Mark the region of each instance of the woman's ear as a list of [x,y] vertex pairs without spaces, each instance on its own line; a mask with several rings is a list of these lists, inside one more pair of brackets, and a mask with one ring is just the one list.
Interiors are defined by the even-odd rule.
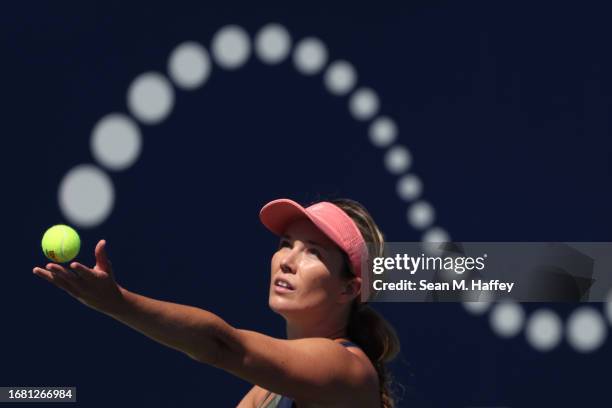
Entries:
[[341,303],[352,302],[356,297],[360,295],[361,291],[361,286],[362,282],[360,277],[356,277],[349,280],[344,284],[344,288],[341,294]]

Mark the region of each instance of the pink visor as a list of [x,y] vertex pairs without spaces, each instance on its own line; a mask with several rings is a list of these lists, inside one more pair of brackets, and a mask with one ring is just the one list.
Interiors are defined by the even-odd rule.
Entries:
[[362,259],[368,254],[365,242],[358,228],[351,218],[339,207],[329,202],[320,202],[305,208],[293,200],[287,199],[277,199],[266,204],[260,211],[260,219],[264,226],[277,235],[283,235],[287,227],[293,222],[302,218],[307,218],[328,237],[342,250],[347,254],[353,271],[357,277],[361,277],[361,269]]

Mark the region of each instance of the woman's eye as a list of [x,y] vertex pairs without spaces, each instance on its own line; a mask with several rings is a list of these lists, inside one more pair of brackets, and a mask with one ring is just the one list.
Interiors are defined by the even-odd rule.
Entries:
[[322,256],[321,255],[319,250],[314,248],[310,248],[309,251],[309,252],[318,257]]

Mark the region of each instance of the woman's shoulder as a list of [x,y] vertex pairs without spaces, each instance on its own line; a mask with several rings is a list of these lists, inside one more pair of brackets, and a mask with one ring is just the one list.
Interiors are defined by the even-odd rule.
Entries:
[[342,345],[351,353],[356,356],[368,366],[372,368],[375,372],[374,366],[367,355],[360,345],[346,338],[341,338],[339,339],[334,339],[333,341],[338,343]]
[[[344,392],[349,388],[353,390],[344,396],[347,400],[362,401],[372,401],[368,406],[375,406],[374,399],[378,397],[378,375],[373,365],[363,350],[357,344],[349,343],[349,339],[326,339],[338,343],[336,350],[340,348],[344,349],[346,354],[342,354],[337,351],[330,352],[337,367],[341,366],[350,371],[345,374],[349,380],[343,384]],[[274,384],[279,389],[286,389],[287,395],[294,395],[301,406],[313,406],[311,402],[306,402],[316,392],[321,392],[320,387],[321,377],[316,377],[325,373],[320,367],[298,371],[304,378],[298,378],[298,384],[295,378],[289,382],[286,376],[281,374],[275,377],[278,384]],[[255,384],[239,404],[238,408],[258,408],[265,402],[266,398],[271,399],[270,394],[262,383],[262,387]],[[323,339],[311,339],[322,354],[325,347],[325,342],[319,342]],[[334,392],[339,391],[330,385],[325,392]],[[311,358],[312,353],[303,353],[306,357]],[[269,381],[269,375],[261,381]],[[288,350],[297,350],[304,345]],[[315,386],[320,388],[307,389]],[[330,365],[329,361],[325,360],[326,364]],[[334,370],[337,376],[339,371]],[[299,385],[300,380],[305,382]],[[293,359],[289,358],[285,363]],[[284,354],[291,355],[289,352]]]
[[358,360],[362,368],[363,372],[363,379],[366,384],[363,385],[370,385],[377,389],[379,385],[378,382],[378,374],[372,362],[362,348],[358,344],[351,341],[350,339],[343,338],[341,339],[334,339],[334,341],[339,343],[343,345],[349,353],[350,353]]

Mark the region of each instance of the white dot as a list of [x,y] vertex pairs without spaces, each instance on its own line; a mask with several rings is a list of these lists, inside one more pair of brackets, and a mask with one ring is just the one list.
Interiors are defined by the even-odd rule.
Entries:
[[408,170],[412,162],[412,157],[409,151],[405,147],[401,146],[394,146],[387,151],[384,158],[385,165],[388,171],[394,175],[398,175]]
[[304,75],[314,75],[321,71],[326,63],[328,58],[328,53],[324,44],[319,39],[312,37],[301,40],[297,45],[293,54],[293,62],[297,70]]
[[126,169],[132,165],[139,157],[141,150],[141,135],[137,124],[129,117],[122,114],[115,113],[107,115],[98,121],[94,127],[91,139],[91,148],[93,156],[97,161],[108,169],[117,171]]
[[289,55],[291,44],[291,38],[289,32],[282,26],[275,23],[271,23],[260,29],[255,38],[255,52],[262,62],[269,64],[277,64],[284,60]]
[[556,313],[546,309],[542,309],[532,313],[527,322],[525,333],[527,340],[532,347],[542,352],[551,350],[558,345],[562,337],[562,325],[561,320]]
[[607,317],[608,317],[609,322],[612,324],[612,290],[611,290],[608,295],[606,305],[605,303]]
[[203,85],[210,75],[211,67],[210,58],[205,48],[197,42],[185,42],[176,47],[170,55],[168,66],[168,71],[171,78],[175,83],[179,87],[186,90],[193,90]]
[[[443,254],[443,248],[438,244],[443,243],[450,242],[450,237],[447,232],[443,229],[439,227],[433,227],[428,230],[423,234],[422,239],[422,246],[425,252],[432,256],[439,255]],[[482,299],[478,297],[474,299]]]
[[382,116],[373,121],[369,129],[369,136],[371,143],[380,148],[387,147],[393,143],[397,137],[397,127],[395,123],[392,119],[388,117]]
[[379,111],[379,100],[377,95],[371,88],[360,88],[351,95],[349,102],[349,111],[355,119],[364,121],[372,118]]
[[434,210],[432,206],[427,202],[423,201],[419,201],[411,205],[408,210],[407,214],[409,223],[413,228],[418,229],[423,229],[429,226],[433,223],[434,219]]
[[244,65],[250,56],[251,48],[250,41],[247,32],[242,28],[236,25],[229,25],[222,28],[214,35],[211,48],[213,57],[216,63],[224,69],[232,70],[237,69]]
[[166,118],[172,109],[174,102],[174,95],[173,90],[169,82],[163,75],[154,72],[150,72],[139,75],[130,85],[128,91],[128,107],[131,113],[141,122],[147,124],[155,124],[160,122]]
[[525,317],[524,316],[524,312],[521,305],[511,301],[504,301],[495,305],[490,315],[490,323],[493,330],[498,336],[506,338],[512,337],[518,334],[521,330],[523,326]]
[[324,77],[324,83],[329,92],[335,95],[341,96],[346,94],[352,90],[356,83],[357,79],[357,75],[353,66],[346,61],[336,61],[327,68]]
[[602,345],[607,335],[606,327],[600,313],[590,307],[584,306],[573,311],[567,322],[567,329],[566,334],[568,342],[578,351],[584,353],[593,351]]
[[80,227],[93,227],[98,225],[104,221],[111,212],[114,202],[114,190],[111,179],[104,172],[94,165],[86,164],[82,164],[74,167],[64,176],[60,183],[58,194],[59,205],[62,212],[69,222]]
[[490,307],[491,303],[486,301],[468,301],[462,303],[464,308],[470,313],[474,315],[481,315],[485,313]]
[[416,176],[412,174],[408,174],[401,177],[398,181],[396,187],[397,193],[403,200],[408,201],[412,201],[418,198],[421,194],[423,189],[421,180]]
[[443,229],[439,227],[434,227],[424,232],[422,239],[423,242],[434,243],[441,243],[450,242],[450,237],[448,233]]

